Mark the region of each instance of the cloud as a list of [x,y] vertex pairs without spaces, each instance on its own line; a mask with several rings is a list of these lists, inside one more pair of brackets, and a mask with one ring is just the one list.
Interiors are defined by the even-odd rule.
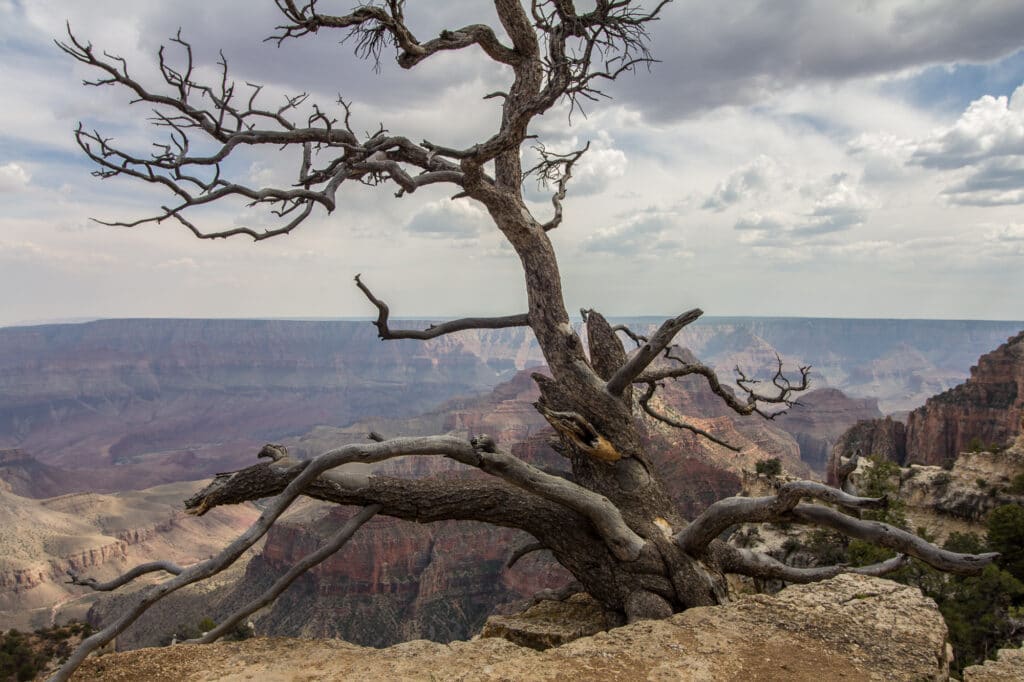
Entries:
[[803,185],[796,189],[796,194],[803,200],[789,212],[774,211],[765,213],[754,211],[743,214],[735,221],[733,228],[741,233],[739,238],[742,243],[766,246],[789,247],[795,242],[808,240],[823,235],[850,230],[866,222],[873,202],[865,196],[854,181],[846,173],[837,173],[819,182]]
[[609,93],[636,106],[653,119],[665,121],[691,117],[694,113],[729,105],[752,105],[764,102],[771,95],[796,86],[816,83],[835,84],[848,80],[922,69],[935,64],[990,61],[1011,54],[1024,44],[1019,28],[1024,24],[1024,3],[989,0],[951,0],[827,3],[805,0],[769,3],[750,0],[716,3],[695,0],[673,3],[662,10],[662,20],[652,27],[652,52],[662,62],[611,85]]
[[964,171],[959,179],[946,186],[941,193],[950,203],[969,206],[994,206],[1020,204],[1024,203],[1024,85],[1020,85],[1010,97],[984,96],[972,102],[952,126],[938,129],[917,143],[908,160],[909,164],[940,171]]
[[28,187],[31,177],[29,173],[20,165],[14,162],[10,162],[0,166],[0,194],[5,193],[12,193],[21,191]]
[[415,214],[405,225],[405,230],[416,235],[430,238],[464,240],[474,239],[481,233],[481,227],[489,223],[489,218],[481,208],[466,201],[453,201],[449,199],[442,199],[427,204]]
[[724,180],[718,184],[713,192],[702,204],[702,208],[720,211],[755,194],[764,193],[777,176],[778,172],[778,166],[772,158],[762,154],[748,164],[735,170]]
[[935,131],[918,144],[911,157],[911,162],[922,167],[940,169],[954,169],[975,165],[999,156],[1016,156],[1024,154],[1024,84],[1009,97],[994,97],[987,95],[974,101],[952,126]]
[[643,257],[657,254],[678,256],[691,255],[684,249],[682,241],[672,234],[678,231],[677,216],[674,212],[649,209],[618,224],[598,231],[584,239],[579,248],[584,252],[614,255],[622,257]]

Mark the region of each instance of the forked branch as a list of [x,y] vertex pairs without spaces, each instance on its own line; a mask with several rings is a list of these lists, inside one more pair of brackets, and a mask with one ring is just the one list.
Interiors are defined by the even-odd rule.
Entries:
[[[246,83],[247,94],[229,77],[226,57],[219,57],[220,81],[209,85],[197,79],[191,45],[179,35],[170,40],[183,51],[182,66],[171,66],[162,47],[158,57],[163,86],[153,90],[129,74],[124,58],[96,51],[92,44],[78,39],[68,27],[68,41],[56,43],[66,54],[104,74],[86,85],[123,87],[133,94],[135,102],[154,106],[152,124],[169,132],[165,142],[153,144],[156,150],[147,155],[132,154],[114,145],[110,139],[79,124],[75,134],[78,145],[99,168],[93,174],[102,178],[124,176],[164,187],[174,196],[174,202],[163,206],[161,213],[133,221],[98,222],[128,227],[174,219],[203,240],[243,235],[259,240],[288,233],[304,222],[318,205],[329,213],[336,208],[336,194],[342,183],[353,181],[369,185],[395,183],[401,196],[427,185],[446,182],[462,187],[463,175],[460,167],[403,137],[391,135],[382,128],[362,139],[352,129],[349,104],[339,99],[343,114],[341,121],[308,102],[305,94],[285,97],[282,106],[266,107],[260,103],[262,86]],[[239,150],[260,145],[297,149],[297,181],[282,187],[259,187],[227,179],[228,159]],[[209,232],[201,230],[184,214],[187,210],[232,198],[267,209],[276,225],[264,228],[244,226]],[[196,153],[193,149],[213,146],[207,153]]]
[[535,175],[539,183],[545,187],[550,183],[554,183],[555,191],[551,198],[554,214],[550,220],[542,225],[543,231],[549,231],[558,227],[563,219],[563,207],[562,203],[567,194],[568,184],[572,177],[572,168],[589,149],[589,141],[582,149],[566,154],[559,154],[548,151],[543,144],[539,144],[533,148],[540,155],[540,161],[534,166],[523,173],[523,181],[531,175]]
[[636,381],[644,371],[672,342],[679,331],[699,318],[704,312],[699,309],[693,309],[678,316],[665,321],[643,346],[641,346],[606,384],[606,391],[613,395],[620,395],[627,386]]
[[803,499],[815,499],[851,509],[861,510],[885,508],[888,503],[886,497],[876,498],[857,497],[823,484],[810,481],[795,481],[781,485],[776,495],[763,497],[732,497],[717,501],[711,505],[675,536],[675,540],[687,553],[698,554],[725,530],[740,523],[776,521],[795,507]]
[[656,391],[657,382],[649,380],[645,391],[638,400],[639,404],[646,414],[659,421],[674,427],[686,430],[709,440],[734,452],[740,452],[741,448],[733,445],[696,426],[676,419],[654,408],[650,403]]
[[680,365],[645,371],[634,379],[634,383],[650,383],[693,375],[699,375],[705,378],[710,389],[726,403],[732,410],[742,415],[757,414],[767,419],[773,419],[786,410],[770,412],[763,409],[763,405],[782,405],[789,407],[799,404],[794,398],[794,394],[806,390],[809,386],[810,366],[800,366],[801,380],[795,386],[784,376],[782,360],[778,358],[778,366],[772,381],[777,390],[774,394],[759,393],[753,388],[759,381],[748,378],[736,367],[738,378],[736,383],[746,395],[745,401],[739,400],[733,391],[722,385],[714,369],[702,364],[689,362],[667,350],[664,356]]
[[375,296],[369,288],[361,281],[361,276],[357,273],[355,280],[357,286],[378,311],[377,320],[373,322],[377,329],[379,338],[384,340],[407,339],[427,340],[451,333],[473,329],[498,329],[529,326],[529,316],[524,314],[487,318],[464,318],[433,325],[424,330],[393,329],[389,328],[389,308],[385,302]]

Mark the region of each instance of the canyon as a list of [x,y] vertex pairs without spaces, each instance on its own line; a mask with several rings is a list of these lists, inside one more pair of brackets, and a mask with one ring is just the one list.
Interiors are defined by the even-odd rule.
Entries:
[[827,467],[829,481],[834,483],[839,462],[855,455],[879,455],[903,466],[913,464],[952,467],[960,454],[966,451],[994,450],[998,452],[1009,445],[1024,429],[1024,331],[1012,336],[996,348],[982,355],[970,369],[970,374],[964,382],[927,399],[924,404],[909,413],[905,424],[891,418],[861,420],[841,436],[832,451]]
[[[484,393],[523,369],[542,363],[536,341],[523,329],[468,331],[430,341],[380,341],[367,321],[189,320],[136,319],[0,328],[0,449],[17,449],[44,464],[74,473],[37,491],[43,496],[76,491],[111,492],[198,478],[244,465],[263,443],[303,434],[317,425],[346,426],[365,417],[415,416],[456,397]],[[1024,326],[1014,322],[753,318],[703,318],[682,331],[677,341],[728,379],[736,366],[769,378],[778,354],[788,366],[813,365],[813,388],[834,388],[855,399],[876,398],[882,413],[911,409],[963,380],[975,359]],[[661,320],[642,318],[622,320],[638,332],[650,332]],[[808,456],[820,471],[822,435],[811,436],[819,451]],[[397,325],[424,326],[405,320]]]
[[[198,548],[192,560],[226,542],[255,511],[219,522],[204,542],[172,530],[181,527],[180,502],[199,484],[169,484],[247,466],[265,441],[278,441],[302,459],[365,436],[371,430],[387,435],[487,434],[529,462],[564,471],[564,460],[546,444],[552,431],[531,405],[538,395],[529,371],[543,371],[535,342],[520,329],[455,334],[432,342],[380,342],[368,323],[210,320],[111,320],[84,324],[0,329],[0,447],[0,500],[30,516],[45,508],[63,509],[68,493],[86,490],[161,499],[160,521],[143,514],[112,535],[69,524],[65,530],[86,544],[63,553],[40,545],[33,581],[7,577],[7,614],[33,614],[25,622],[88,613],[95,623],[115,614],[125,598],[115,594],[75,601],[83,592],[62,584],[63,571],[83,552],[91,552],[88,574],[103,578],[149,558],[159,542]],[[803,477],[820,475],[831,449],[851,424],[911,407],[924,390],[946,390],[963,378],[978,355],[1020,329],[1021,324],[897,321],[711,319],[686,328],[678,340],[726,378],[736,365],[770,379],[778,353],[787,366],[814,364],[813,387],[790,413],[771,421],[737,417],[694,376],[668,383],[655,399],[658,409],[742,448],[737,454],[693,434],[647,419],[642,435],[676,503],[688,517],[739,489],[744,473],[766,458],[778,457],[787,471]],[[477,632],[489,614],[519,609],[537,590],[564,585],[570,577],[547,556],[536,552],[507,569],[508,556],[529,538],[507,530],[469,523],[409,524],[376,518],[340,553],[312,571],[255,619],[259,634],[338,636],[359,644],[382,646],[418,637],[448,642]],[[223,616],[254,596],[349,517],[350,511],[309,503],[292,510],[268,535],[264,544],[213,586],[182,591],[143,617],[118,643],[123,649],[161,643],[180,625]],[[460,476],[468,474],[441,458],[418,458],[365,467],[368,471],[402,475]],[[649,332],[655,320],[628,320],[634,331]],[[104,495],[91,495],[94,504],[111,504]],[[24,570],[9,563],[5,576]],[[192,555],[167,553],[185,562]]]

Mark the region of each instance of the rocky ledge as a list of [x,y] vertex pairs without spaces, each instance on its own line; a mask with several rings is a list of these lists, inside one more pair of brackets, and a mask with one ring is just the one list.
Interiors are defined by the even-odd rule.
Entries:
[[773,596],[751,595],[721,607],[696,608],[662,621],[644,621],[575,640],[560,647],[537,651],[496,637],[444,644],[418,640],[383,649],[370,649],[335,640],[257,639],[204,646],[182,645],[159,649],[144,649],[89,659],[73,679],[107,682],[145,679],[150,682],[204,680],[311,680],[318,679],[471,680],[566,680],[599,679],[632,680],[743,680],[757,681],[854,679],[859,680],[948,680],[948,656],[945,625],[934,603],[915,589],[884,580],[855,575],[845,575],[814,585],[790,587]]

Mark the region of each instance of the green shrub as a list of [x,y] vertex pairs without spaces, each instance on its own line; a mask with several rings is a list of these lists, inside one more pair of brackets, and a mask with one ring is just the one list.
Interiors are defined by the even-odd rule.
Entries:
[[756,463],[755,468],[756,473],[760,475],[765,475],[770,477],[779,476],[782,472],[781,459],[776,457],[763,460]]

